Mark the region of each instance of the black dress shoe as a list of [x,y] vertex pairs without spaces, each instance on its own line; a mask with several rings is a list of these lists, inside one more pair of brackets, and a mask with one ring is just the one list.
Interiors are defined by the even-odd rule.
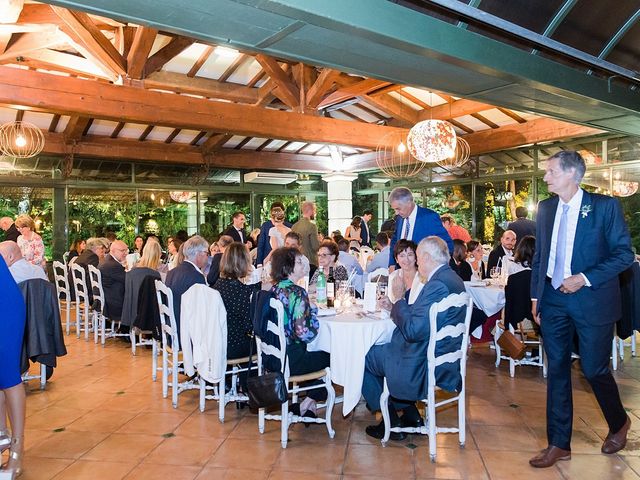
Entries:
[[[377,425],[373,425],[367,426],[365,430],[366,434],[374,438],[379,439],[384,438],[385,431],[384,420]],[[403,432],[390,432],[390,440],[396,441],[400,441],[404,440],[407,436],[407,434]],[[403,426],[398,422],[394,424],[392,421],[391,427],[398,427]]]
[[407,427],[418,428],[424,426],[424,422],[420,414],[415,405],[412,405],[406,408],[405,407],[402,417],[400,417],[400,422],[402,427]]

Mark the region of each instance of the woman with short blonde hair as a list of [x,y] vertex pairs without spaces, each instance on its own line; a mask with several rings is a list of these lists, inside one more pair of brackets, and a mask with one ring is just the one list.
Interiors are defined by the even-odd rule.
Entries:
[[17,239],[17,243],[25,260],[32,264],[45,268],[46,262],[44,255],[44,245],[41,236],[35,232],[35,221],[28,215],[24,214],[17,217],[15,221],[15,226],[21,234]]

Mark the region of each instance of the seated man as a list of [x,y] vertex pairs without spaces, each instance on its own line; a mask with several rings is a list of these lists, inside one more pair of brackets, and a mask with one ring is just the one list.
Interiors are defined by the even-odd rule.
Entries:
[[103,262],[99,264],[98,268],[101,272],[102,282],[105,298],[105,312],[107,317],[113,322],[118,322],[121,320],[125,291],[125,279],[126,273],[123,265],[126,260],[128,252],[128,247],[123,241],[115,240],[110,245],[109,255],[106,255]]
[[173,296],[174,312],[178,334],[180,327],[180,319],[181,299],[182,295],[194,284],[207,284],[203,271],[208,261],[209,251],[209,244],[205,239],[198,235],[194,235],[182,244],[182,250],[184,257],[184,261],[168,272],[166,280],[166,286],[171,289]]
[[367,264],[366,271],[368,273],[372,272],[379,268],[387,268],[389,264],[389,257],[390,253],[389,242],[389,238],[388,234],[384,232],[381,232],[376,235],[376,245],[379,251],[379,252],[375,254],[372,260]]
[[0,243],[0,254],[3,258],[7,266],[16,283],[20,283],[26,280],[37,278],[48,280],[47,276],[44,270],[39,266],[34,265],[25,260],[17,243],[8,240]]
[[[389,412],[392,426],[422,426],[422,421],[414,402],[427,396],[428,384],[427,351],[430,334],[429,312],[431,305],[453,293],[457,294],[465,291],[464,283],[448,264],[450,256],[447,243],[437,236],[430,236],[420,241],[417,250],[418,271],[426,284],[413,304],[409,305],[405,299],[405,286],[401,278],[394,279],[391,286],[398,301],[393,304],[386,296],[379,302],[383,308],[391,310],[391,317],[396,326],[390,344],[374,345],[369,351],[366,358],[362,392],[371,411],[380,410],[380,396],[383,390],[383,380],[386,376],[390,393]],[[436,384],[447,391],[457,391],[462,385],[458,364],[447,364],[436,371]],[[440,313],[437,322],[439,328],[464,322],[466,311],[462,308]],[[384,423],[366,427],[366,433],[375,438],[381,439],[384,435]],[[450,343],[445,342],[437,348],[453,351],[459,347],[460,340]],[[401,440],[407,436],[403,433],[392,433],[390,439]],[[401,420],[397,414],[397,409],[403,409],[404,413]]]
[[488,275],[492,268],[505,265],[505,261],[504,257],[509,258],[513,257],[513,253],[516,243],[516,234],[510,230],[506,230],[501,237],[500,244],[493,249],[489,255],[486,271]]
[[341,264],[345,266],[349,275],[355,270],[357,275],[362,275],[363,271],[355,256],[349,253],[349,248],[350,242],[344,238],[337,241],[338,245],[339,253],[338,260]]

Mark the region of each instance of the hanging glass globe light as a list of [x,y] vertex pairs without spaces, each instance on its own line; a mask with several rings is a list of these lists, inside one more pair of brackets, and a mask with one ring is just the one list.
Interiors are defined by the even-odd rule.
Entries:
[[5,156],[17,158],[29,158],[37,155],[43,150],[45,143],[44,135],[38,127],[30,123],[21,121],[13,121],[0,126],[0,152]]
[[171,199],[176,202],[181,203],[185,203],[195,196],[195,192],[185,191],[170,191],[169,194]]
[[411,155],[421,162],[434,163],[454,156],[456,152],[456,133],[454,127],[448,122],[440,120],[426,120],[418,123],[411,128],[407,138],[407,145]]
[[427,165],[423,162],[419,162],[412,158],[406,146],[406,137],[401,133],[394,132],[386,135],[382,138],[376,149],[376,162],[379,169],[390,178],[409,178],[418,174]]

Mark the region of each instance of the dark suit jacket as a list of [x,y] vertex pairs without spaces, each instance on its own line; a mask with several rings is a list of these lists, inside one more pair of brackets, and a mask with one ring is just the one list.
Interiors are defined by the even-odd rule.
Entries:
[[[445,240],[449,248],[450,253],[453,253],[453,242],[443,225],[438,214],[432,210],[423,207],[417,206],[418,210],[411,240],[418,244],[423,238],[435,235]],[[398,215],[396,219],[396,224],[395,233],[391,240],[390,247],[390,251],[393,252],[395,245],[401,238],[404,219]],[[389,266],[397,265],[396,261],[392,253],[390,257]]]
[[124,300],[125,286],[125,277],[126,273],[124,267],[110,255],[106,255],[103,263],[98,267],[101,272],[102,278],[102,282],[105,298],[105,315],[115,322],[121,319]]
[[187,261],[184,261],[173,269],[168,272],[166,280],[166,286],[170,288],[173,294],[174,311],[177,328],[179,329],[180,319],[181,297],[193,284],[206,284],[204,275],[198,271],[194,265]]
[[455,262],[451,257],[449,264],[450,268],[464,281],[470,281],[473,273],[471,266],[467,261],[462,261],[458,266]]
[[370,236],[370,232],[368,224],[363,219],[361,223],[361,245],[365,246],[370,246],[370,242],[371,240]]
[[[429,310],[432,305],[452,293],[460,293],[465,291],[464,283],[448,265],[443,265],[426,284],[414,303],[410,305],[403,299],[396,302],[391,310],[391,317],[397,327],[394,331],[390,343],[384,345],[384,369],[391,395],[402,400],[414,400],[426,398],[428,384],[427,351],[430,334]],[[447,391],[456,391],[462,386],[459,364],[448,363],[436,368],[436,384]],[[466,312],[464,307],[440,313],[437,320],[438,329],[464,322]],[[458,350],[462,337],[444,339],[436,345],[436,355]]]
[[489,275],[492,268],[498,266],[499,261],[505,255],[505,251],[501,244],[500,244],[492,250],[489,255],[487,264],[486,269],[486,274]]
[[13,222],[9,229],[5,232],[4,240],[6,241],[10,241],[17,242],[18,238],[21,234]]
[[156,270],[146,267],[135,267],[125,274],[125,294],[122,311],[121,321],[123,325],[129,326],[133,326],[138,315],[139,298],[142,284],[148,275],[154,279],[161,280],[160,273]]
[[215,253],[211,259],[211,263],[209,271],[207,275],[207,282],[211,287],[215,284],[218,279],[220,275],[220,264],[223,253]]
[[[263,264],[265,258],[267,257],[271,250],[271,247],[269,235],[269,231],[274,225],[272,221],[268,220],[261,225],[258,240],[256,261],[256,265]],[[292,224],[289,222],[285,221],[284,225],[291,228]],[[213,285],[210,281],[209,285]]]
[[234,241],[243,243],[246,242],[248,236],[246,231],[244,229],[242,232],[243,238],[240,237],[240,235],[233,225],[231,225],[221,234],[226,235],[227,235],[231,236],[234,240]]
[[[591,287],[585,286],[571,295],[576,295],[582,312],[593,325],[604,325],[615,322],[621,317],[621,299],[618,275],[632,264],[634,260],[629,233],[618,200],[610,197],[584,191],[583,195],[581,211],[590,210],[587,214],[579,213],[571,264],[571,274],[583,273],[591,283]],[[538,208],[536,238],[537,240],[532,269],[531,298],[542,299],[547,272],[553,226],[559,198],[555,196],[540,202]],[[539,302],[538,309],[544,319],[544,302]]]
[[504,316],[505,324],[511,324],[515,329],[523,319],[533,320],[531,309],[531,298],[529,294],[529,289],[531,282],[531,269],[526,269],[519,272],[509,275],[505,289],[505,299]]
[[525,218],[517,218],[516,220],[508,224],[508,229],[513,231],[516,235],[516,241],[519,242],[523,238],[528,235],[535,236],[536,232],[536,222]]

